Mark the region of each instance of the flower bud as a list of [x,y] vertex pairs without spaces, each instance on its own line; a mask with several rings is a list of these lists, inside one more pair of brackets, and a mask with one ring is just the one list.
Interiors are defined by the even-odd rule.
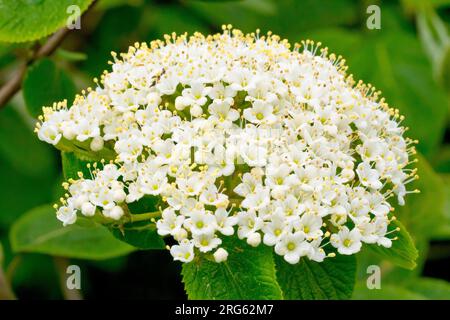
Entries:
[[123,202],[127,196],[126,193],[121,189],[114,191],[113,198],[114,202],[119,203]]
[[111,209],[109,213],[109,217],[115,220],[119,220],[123,215],[124,213],[123,209],[119,206],[115,206],[115,207]]
[[90,146],[91,150],[94,151],[101,151],[99,150],[103,149],[104,143],[103,139],[100,137],[96,137],[91,141]]
[[221,248],[220,248],[216,250],[217,251],[213,254],[215,261],[215,262],[220,263],[226,261],[228,257],[228,253],[225,249]]
[[247,239],[247,243],[251,246],[256,247],[261,243],[261,237],[260,233],[256,232],[250,234]]
[[95,215],[96,207],[89,202],[85,202],[81,207],[81,211],[83,215],[87,216],[91,216]]

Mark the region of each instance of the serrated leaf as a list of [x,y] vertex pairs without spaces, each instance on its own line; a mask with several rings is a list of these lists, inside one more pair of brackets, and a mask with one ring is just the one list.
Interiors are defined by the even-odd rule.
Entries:
[[71,258],[89,259],[98,260],[121,256],[133,251],[133,247],[119,241],[112,236],[106,228],[95,223],[90,219],[79,217],[76,224],[65,227],[56,219],[54,210],[50,204],[33,209],[17,220],[12,227],[10,233],[11,246],[14,252],[23,252],[40,253]]
[[354,255],[348,256],[338,255],[334,258],[328,258],[320,263],[312,261],[306,258],[302,258],[298,264],[294,265],[288,264],[282,257],[276,256],[277,278],[283,293],[285,299],[294,300],[321,300],[325,299],[330,300],[347,299],[351,297],[355,283],[356,273],[356,259]]
[[76,11],[67,10],[71,6],[77,6],[80,14],[85,11],[93,0],[23,0],[19,1],[15,0],[3,0],[0,4],[0,41],[9,42],[22,42],[36,40],[46,36],[65,26],[68,21],[72,22],[71,16],[75,14],[74,19],[78,16]]
[[412,270],[416,267],[416,261],[418,257],[418,252],[414,244],[413,240],[404,226],[398,220],[394,220],[389,224],[388,230],[391,231],[397,228],[400,228],[400,231],[394,233],[398,240],[392,241],[392,248],[387,248],[374,244],[366,246],[371,249],[381,257],[388,260],[393,263],[400,267]]
[[53,61],[49,59],[40,60],[29,68],[23,80],[23,93],[26,105],[28,110],[32,116],[36,117],[42,114],[42,106],[51,106],[54,102],[66,99],[70,102],[74,97],[76,93],[76,87],[71,79],[63,70],[59,69]]
[[191,262],[183,264],[182,271],[183,280],[187,294],[189,299],[224,299],[228,300],[247,299],[282,299],[282,292],[276,280],[275,271],[275,266],[271,248],[262,245],[256,248],[251,247],[244,242],[233,237],[227,237],[223,239],[223,246],[229,253],[228,260],[221,263],[217,263],[202,257]]
[[114,236],[118,239],[131,245],[137,248],[145,250],[154,249],[165,249],[165,243],[162,238],[162,237],[157,234],[155,225],[148,222],[143,221],[138,223],[129,223],[120,228],[111,228],[110,230]]

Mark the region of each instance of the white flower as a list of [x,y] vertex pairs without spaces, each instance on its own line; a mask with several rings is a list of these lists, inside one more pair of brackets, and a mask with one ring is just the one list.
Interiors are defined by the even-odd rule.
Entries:
[[215,103],[228,102],[228,104],[230,104],[234,101],[233,98],[236,94],[238,92],[231,87],[232,86],[227,86],[225,87],[223,83],[219,82],[221,83],[217,83],[209,90],[208,95],[211,99],[213,99]]
[[216,221],[215,216],[208,212],[204,212],[203,210],[195,210],[190,216],[183,224],[194,234],[213,234],[217,224]]
[[252,167],[262,167],[266,165],[267,163],[267,149],[263,147],[248,144],[248,145],[241,146],[241,153],[240,155],[247,164]]
[[211,115],[211,119],[215,120],[219,122],[224,122],[228,121],[231,122],[236,121],[239,117],[239,112],[231,107],[231,105],[226,101],[219,101],[215,100],[214,102],[210,104],[208,108],[209,112]]
[[180,216],[175,213],[174,210],[169,209],[165,209],[162,214],[162,218],[157,221],[157,233],[162,236],[165,236],[170,234],[173,235],[177,234],[181,228],[185,218],[184,216]]
[[319,237],[322,236],[323,232],[321,229],[323,223],[322,218],[312,213],[308,212],[303,214],[295,227],[299,232],[303,233],[304,237],[308,239],[314,239]]
[[67,225],[76,222],[78,210],[83,216],[128,223],[133,217],[132,202],[152,199],[157,207],[148,216],[148,224],[155,224],[159,235],[172,237],[177,243],[170,250],[175,260],[191,262],[195,253],[213,252],[217,263],[226,260],[226,251],[218,248],[224,237],[236,235],[252,246],[269,245],[289,263],[297,263],[302,257],[319,262],[336,254],[353,254],[361,250],[361,243],[390,247],[395,236],[391,240],[388,230],[393,217],[393,201],[404,204],[408,186],[417,177],[410,155],[415,154],[414,141],[403,136],[406,130],[400,125],[402,118],[369,88],[346,75],[343,62],[307,41],[296,47],[274,35],[260,36],[226,28],[223,33],[206,37],[200,34],[175,36],[147,44],[135,44],[126,54],[113,56],[112,70],[103,74],[96,87],[75,97],[72,106],[63,101],[44,108],[36,127],[38,138],[64,151],[81,151],[86,158],[103,156],[109,158],[89,166],[89,173],[63,184],[67,191],[57,211],[57,218]]
[[64,223],[62,224],[65,226],[75,223],[77,218],[76,211],[70,203],[65,206],[61,206],[57,211],[57,219]]
[[244,173],[242,183],[237,186],[234,190],[235,193],[243,197],[248,196],[246,195],[250,193],[254,193],[254,192],[256,188],[261,182],[261,180],[249,173]]
[[264,233],[263,241],[265,245],[273,246],[288,232],[288,228],[286,224],[284,216],[281,214],[276,215],[275,213],[270,222],[264,225],[262,229]]
[[358,229],[355,228],[350,231],[345,225],[338,233],[331,235],[330,241],[333,246],[338,249],[338,253],[345,255],[350,255],[360,251],[362,245],[361,240],[361,235]]
[[215,212],[216,223],[217,225],[217,230],[223,234],[224,235],[229,236],[233,234],[234,232],[234,228],[233,228],[238,222],[238,218],[235,216],[229,216],[229,213],[223,208],[218,208]]
[[374,189],[379,189],[382,187],[382,183],[379,180],[379,174],[377,170],[371,168],[370,164],[366,162],[363,162],[358,165],[356,171],[360,179],[361,184],[365,186],[367,186]]
[[209,88],[205,88],[204,84],[200,82],[196,82],[192,83],[190,88],[184,89],[182,93],[182,96],[186,99],[187,105],[195,106],[195,105],[199,106],[203,106],[206,102],[207,100],[206,96],[209,90]]
[[261,229],[262,225],[263,227],[263,222],[261,218],[260,218],[256,215],[255,211],[242,211],[237,214],[238,221],[238,235],[240,239],[246,238],[250,235]]
[[255,193],[248,194],[242,202],[241,207],[255,210],[259,210],[269,205],[270,201],[270,193],[269,189],[261,187],[259,187],[255,189]]
[[170,252],[174,259],[183,262],[187,263],[192,261],[194,257],[194,246],[192,242],[185,239],[185,240],[181,241],[179,245],[174,245],[170,248]]
[[291,264],[295,264],[299,262],[300,257],[307,255],[311,249],[308,243],[304,240],[304,236],[299,232],[294,233],[289,233],[283,236],[279,242],[275,246],[275,252],[280,255],[282,255],[287,262]]
[[273,114],[273,109],[272,105],[266,103],[258,100],[254,102],[252,107],[244,110],[243,115],[245,119],[253,123],[259,124],[264,123],[269,124],[275,122],[277,118]]
[[56,126],[51,124],[52,123],[45,122],[38,131],[38,136],[41,140],[46,142],[50,144],[56,145],[60,140],[62,136],[62,135],[58,130]]
[[199,234],[193,234],[193,238],[194,244],[201,252],[208,252],[218,247],[222,242],[222,240],[211,233],[203,233]]
[[221,193],[219,193],[217,187],[213,185],[209,187],[209,188],[202,192],[199,198],[202,203],[209,205],[213,205],[218,207],[227,202],[227,196]]

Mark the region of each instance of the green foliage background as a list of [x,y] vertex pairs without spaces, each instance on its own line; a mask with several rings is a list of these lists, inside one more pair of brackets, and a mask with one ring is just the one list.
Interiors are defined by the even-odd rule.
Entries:
[[[450,0],[361,1],[347,0],[241,0],[229,1],[171,0],[100,0],[81,20],[81,29],[72,31],[51,57],[37,60],[28,67],[20,92],[0,112],[0,270],[18,297],[26,299],[71,298],[62,288],[61,278],[68,264],[80,264],[83,273],[82,294],[87,298],[101,297],[146,298],[228,298],[226,291],[236,290],[234,297],[246,297],[239,291],[242,285],[255,289],[254,298],[281,298],[281,288],[285,298],[319,299],[352,297],[356,299],[450,299],[450,153],[449,109],[450,89]],[[406,118],[404,124],[410,128],[408,135],[419,140],[419,180],[415,182],[422,194],[407,196],[407,205],[396,210],[397,215],[410,234],[418,250],[418,259],[414,263],[415,250],[399,245],[395,251],[364,250],[356,256],[358,270],[348,270],[348,262],[325,263],[319,268],[306,262],[289,271],[296,275],[296,282],[280,277],[277,285],[265,281],[272,276],[269,269],[264,270],[257,279],[239,279],[231,289],[220,286],[231,276],[223,266],[205,263],[200,270],[194,265],[182,266],[173,262],[166,250],[139,250],[115,238],[134,243],[148,242],[149,235],[131,230],[124,237],[82,218],[76,225],[62,230],[50,207],[62,194],[63,173],[60,154],[37,139],[32,130],[41,106],[66,98],[71,99],[77,91],[93,85],[92,78],[100,75],[108,66],[111,51],[121,52],[136,41],[149,41],[171,32],[218,32],[224,22],[249,33],[260,27],[262,33],[270,30],[293,42],[308,38],[321,42],[333,52],[343,55],[356,79],[371,83],[381,90],[389,104],[399,109]],[[92,0],[5,0],[0,8],[0,84],[6,83],[11,78],[37,45],[44,43],[47,36],[65,25],[69,15],[65,9],[72,4],[78,4],[83,12]],[[230,259],[230,265],[243,270],[254,270],[253,261],[264,260],[263,253],[249,249],[245,259]],[[374,264],[381,266],[381,290],[367,290],[367,267]],[[366,26],[369,4],[378,4],[381,9],[381,30],[369,30]],[[348,280],[345,275],[357,274],[357,284],[353,293],[341,283]],[[217,282],[213,289],[198,287],[198,281],[192,281],[193,274],[203,281]],[[269,268],[280,270],[287,268],[282,261],[272,261]],[[73,176],[73,171],[67,163],[64,167],[64,177]],[[152,246],[138,246],[144,249],[163,247],[162,243],[151,242]],[[70,155],[66,155],[63,162],[73,164]],[[187,292],[183,289],[181,273]]]

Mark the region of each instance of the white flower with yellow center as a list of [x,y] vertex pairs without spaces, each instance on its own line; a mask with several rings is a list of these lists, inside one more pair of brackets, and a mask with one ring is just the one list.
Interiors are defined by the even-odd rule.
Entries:
[[[400,126],[399,111],[389,107],[372,87],[356,82],[347,74],[343,60],[308,40],[293,46],[276,35],[247,34],[225,27],[223,33],[211,36],[195,35],[166,36],[164,41],[158,40],[133,46],[124,55],[113,54],[112,71],[104,73],[96,83],[96,88],[83,91],[69,106],[66,100],[45,108],[36,129],[39,138],[61,150],[74,152],[86,159],[105,159],[86,176],[82,174],[64,184],[67,194],[57,212],[57,218],[67,225],[75,223],[78,213],[114,227],[144,220],[162,236],[171,236],[178,242],[169,249],[175,260],[191,262],[197,254],[206,254],[217,262],[227,260],[228,252],[222,247],[222,239],[235,234],[252,246],[269,245],[290,264],[307,258],[319,262],[339,254],[355,254],[365,243],[390,247],[394,238],[389,236],[394,201],[404,204],[408,186],[417,176],[411,160],[416,142],[403,136],[406,129]],[[133,203],[151,199],[154,203],[153,211],[142,214],[133,213]]]

